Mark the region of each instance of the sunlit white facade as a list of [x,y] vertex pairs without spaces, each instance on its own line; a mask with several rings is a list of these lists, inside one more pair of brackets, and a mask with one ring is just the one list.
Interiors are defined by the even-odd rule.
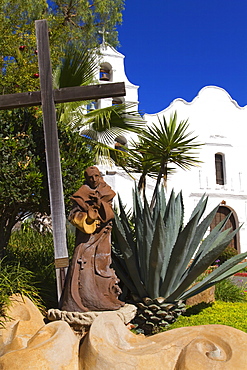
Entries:
[[[174,188],[176,193],[182,190],[185,208],[185,221],[188,219],[195,205],[205,192],[209,197],[207,211],[212,210],[218,203],[226,210],[232,211],[234,216],[234,222],[242,224],[241,231],[235,246],[241,252],[247,251],[247,167],[245,163],[247,156],[246,136],[247,132],[247,106],[241,108],[224,89],[214,86],[205,86],[191,102],[178,98],[162,111],[155,114],[147,114],[143,117],[149,126],[153,123],[158,124],[158,117],[162,120],[164,116],[167,120],[176,110],[179,121],[188,119],[190,131],[193,131],[193,136],[198,136],[197,141],[204,144],[198,151],[198,159],[202,162],[200,166],[194,167],[188,171],[179,170],[168,179],[168,193]],[[130,83],[126,76],[124,69],[124,56],[108,46],[103,54],[103,63],[110,63],[113,73],[112,82],[126,82],[126,101],[133,101],[138,107],[138,87]],[[120,168],[114,168],[109,174],[103,169],[106,181],[120,194],[123,201],[130,209],[132,202],[132,189],[134,182]],[[154,185],[151,179],[148,183],[147,193],[150,199]],[[111,102],[106,100],[101,105]]]

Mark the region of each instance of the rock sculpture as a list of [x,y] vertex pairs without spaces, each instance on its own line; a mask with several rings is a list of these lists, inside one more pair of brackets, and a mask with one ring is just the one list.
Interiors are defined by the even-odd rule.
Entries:
[[71,370],[78,370],[78,362],[79,340],[66,322],[53,322],[45,325],[44,317],[33,303],[27,297],[23,297],[16,295],[11,298],[11,305],[7,312],[7,316],[11,318],[6,320],[4,327],[0,327],[0,369],[5,370],[18,370],[22,369],[39,370],[52,370],[56,369]]
[[70,270],[68,274],[62,301],[62,310],[73,312],[116,310],[125,304],[118,299],[118,297],[121,291],[118,285],[119,281],[114,271],[110,266],[111,262],[111,236],[112,220],[114,217],[114,213],[112,209],[112,200],[115,195],[114,191],[104,181],[97,167],[91,166],[86,169],[85,174],[86,183],[80,187],[71,198],[74,202],[74,206],[69,216],[70,222],[76,226],[76,244]]
[[219,370],[247,370],[247,334],[239,330],[223,325],[208,325],[176,329],[148,337],[131,333],[127,328],[117,311],[111,312],[103,312],[97,315],[93,321],[90,330],[82,340],[73,331],[67,322],[60,320],[45,325],[42,316],[38,310],[27,298],[12,297],[12,305],[6,313],[13,318],[6,322],[4,327],[0,328],[0,370],[17,370],[21,369],[38,370],[52,370],[56,369],[71,370],[116,370],[120,369],[129,370],[140,370],[145,369],[154,370],[206,370],[210,369]]
[[153,370],[206,370],[210,369],[219,370],[237,370],[235,369],[247,370],[247,334],[237,329],[222,325],[206,325],[180,328],[148,337],[131,333],[117,316],[115,312],[111,313],[106,312],[96,318],[93,323],[88,334],[85,338],[80,348],[80,363],[81,369],[100,370],[116,370],[120,369],[129,370],[142,370],[146,369]]

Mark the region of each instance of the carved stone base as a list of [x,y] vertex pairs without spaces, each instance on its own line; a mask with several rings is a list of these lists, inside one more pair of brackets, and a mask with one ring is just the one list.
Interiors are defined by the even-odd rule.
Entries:
[[207,325],[175,329],[149,337],[133,334],[124,324],[133,317],[133,306],[127,312],[123,309],[116,311],[86,313],[98,316],[93,321],[88,334],[81,340],[66,322],[61,320],[44,324],[43,317],[38,310],[28,298],[15,296],[11,299],[12,303],[7,312],[12,319],[6,321],[5,326],[0,328],[0,370],[7,370],[56,370],[80,370],[84,369],[97,370],[142,370],[146,369],[151,370],[209,370],[247,370],[247,333],[224,325]]
[[[58,309],[49,309],[47,315],[48,321],[59,321],[59,320],[67,322],[73,330],[78,336],[82,338],[88,332],[90,327],[95,319],[97,317],[106,311],[98,311],[82,312],[84,313],[78,312],[72,312],[62,311]],[[135,317],[137,309],[136,306],[130,304],[126,304],[118,310],[114,311],[107,311],[107,312],[111,313],[112,312],[116,313],[119,318],[126,324],[127,324]]]

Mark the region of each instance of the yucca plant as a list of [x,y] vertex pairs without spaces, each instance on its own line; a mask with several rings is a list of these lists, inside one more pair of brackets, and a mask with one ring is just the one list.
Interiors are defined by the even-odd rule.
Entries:
[[206,289],[242,269],[247,263],[238,264],[246,257],[247,253],[243,253],[233,257],[220,266],[198,283],[194,284],[195,280],[210,266],[229,243],[238,230],[223,230],[228,218],[221,222],[206,236],[207,231],[217,211],[218,206],[204,218],[203,217],[207,202],[207,196],[202,196],[195,208],[187,224],[183,226],[184,211],[183,200],[181,191],[176,197],[173,190],[167,203],[163,188],[157,193],[153,210],[149,206],[146,197],[142,203],[137,188],[134,192],[133,216],[131,222],[127,217],[120,198],[119,199],[119,212],[116,212],[113,230],[113,265],[124,286],[124,291],[128,288],[129,295],[133,302],[139,307],[136,322],[146,334],[151,333],[158,326],[165,326],[175,321],[176,317],[185,310],[184,300]]
[[162,182],[166,188],[168,176],[174,173],[179,168],[187,170],[193,166],[197,166],[200,162],[197,151],[203,144],[196,142],[197,136],[194,136],[189,130],[189,125],[188,120],[178,121],[176,110],[170,117],[168,122],[164,115],[162,120],[158,117],[158,124],[153,124],[142,129],[138,135],[138,139],[131,142],[131,147],[127,150],[128,154],[127,161],[125,160],[122,166],[128,173],[141,173],[138,185],[139,190],[145,193],[146,181],[147,177],[157,178],[155,189],[151,203],[151,209],[155,202],[156,194]]

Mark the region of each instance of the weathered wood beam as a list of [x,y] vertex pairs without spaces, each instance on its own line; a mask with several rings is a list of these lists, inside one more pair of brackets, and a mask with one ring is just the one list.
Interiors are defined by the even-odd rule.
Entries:
[[[89,100],[100,99],[110,97],[114,97],[123,96],[126,94],[125,89],[125,85],[122,81],[118,83],[112,83],[95,85],[85,86],[81,86],[64,88],[53,90],[53,98],[55,103],[60,103],[78,101],[84,101]],[[27,107],[41,105],[41,91],[37,91],[33,92],[29,92],[12,94],[0,95],[0,110],[17,108],[22,107]]]
[[40,91],[36,91],[34,92],[30,92],[11,94],[1,95],[0,98],[0,110],[12,109],[14,108],[27,107],[32,106],[41,105],[41,93]]
[[48,26],[46,20],[39,20],[35,21],[39,68],[43,119],[44,135],[45,141],[48,182],[53,231],[54,251],[55,260],[62,259],[64,265],[60,268],[56,266],[57,286],[58,299],[59,305],[62,292],[64,269],[67,269],[69,263],[66,236],[66,222],[63,189],[61,169],[57,126],[56,121],[56,111],[53,98],[52,77],[49,46],[48,31]]
[[125,96],[126,94],[125,89],[125,85],[122,81],[118,83],[93,85],[76,87],[64,88],[58,90],[54,90],[54,99],[55,103],[71,102],[76,101],[82,101],[98,99],[106,98],[111,97]]

